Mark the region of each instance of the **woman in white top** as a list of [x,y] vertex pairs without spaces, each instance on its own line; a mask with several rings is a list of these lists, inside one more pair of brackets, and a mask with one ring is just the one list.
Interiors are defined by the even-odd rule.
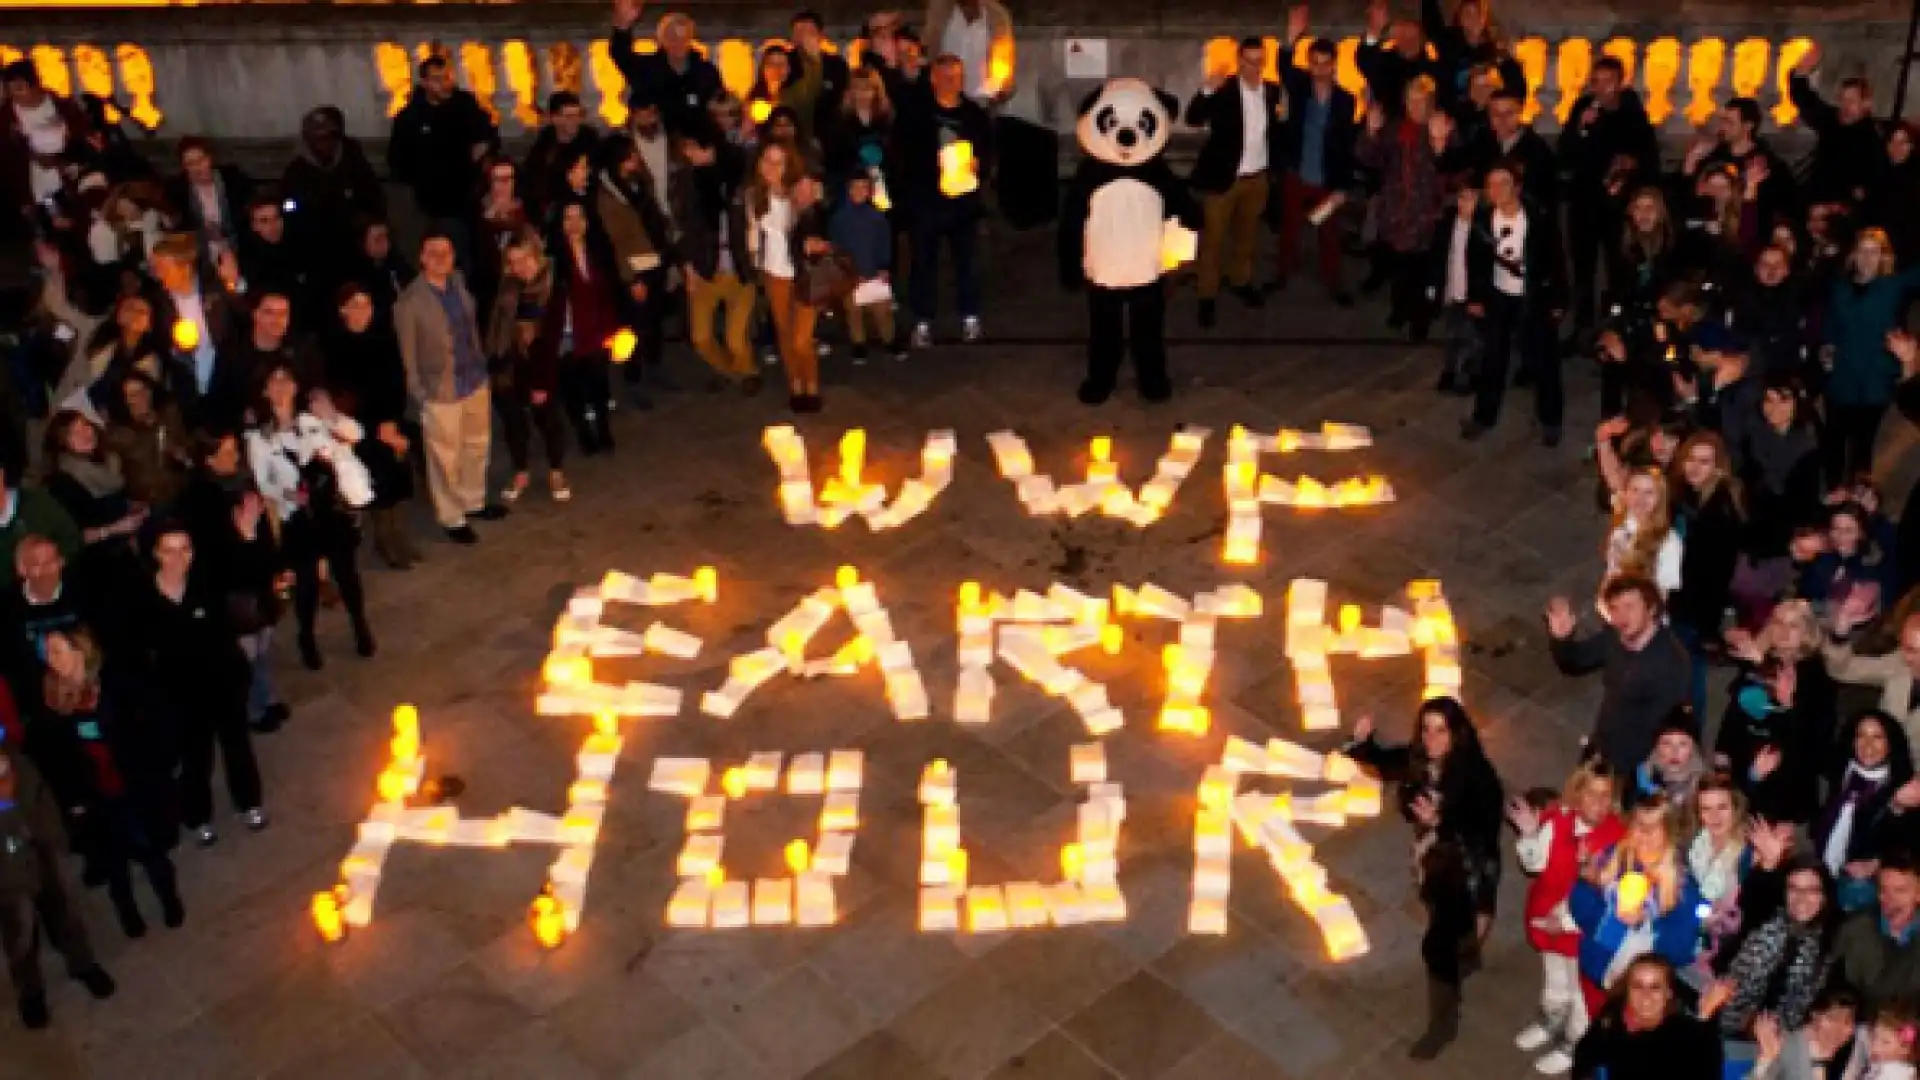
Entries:
[[308,668],[318,671],[323,665],[313,631],[318,605],[321,560],[325,560],[351,619],[357,652],[364,658],[374,655],[375,643],[365,617],[362,586],[355,556],[360,537],[354,514],[373,500],[370,476],[352,448],[365,434],[357,421],[336,412],[323,393],[308,399],[291,365],[280,361],[263,371],[260,396],[253,409],[254,422],[245,433],[246,456],[259,491],[280,524],[280,549],[295,577],[294,591],[301,657]]
[[1680,586],[1683,548],[1681,538],[1672,530],[1668,484],[1659,469],[1647,468],[1633,472],[1614,499],[1615,513],[1605,549],[1606,571],[1601,585],[1624,573],[1638,574],[1652,579],[1665,597]]
[[804,300],[795,286],[805,257],[831,250],[821,231],[817,183],[804,175],[800,162],[782,142],[767,142],[760,149],[742,196],[747,213],[749,253],[762,282],[790,386],[790,407],[797,412],[816,412],[820,409],[818,359],[813,335],[818,310]]

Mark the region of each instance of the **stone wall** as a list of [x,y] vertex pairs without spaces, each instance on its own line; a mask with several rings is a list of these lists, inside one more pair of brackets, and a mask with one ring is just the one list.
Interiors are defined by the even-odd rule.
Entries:
[[[30,54],[53,84],[111,91],[166,140],[194,131],[241,143],[285,143],[306,108],[327,101],[344,109],[353,133],[376,141],[385,134],[396,91],[403,95],[412,59],[431,46],[448,50],[462,79],[498,112],[509,139],[537,124],[536,104],[555,86],[574,86],[607,122],[623,113],[621,84],[605,52],[605,5],[536,2],[466,6],[247,4],[113,10],[0,8],[0,51]],[[1501,12],[1527,66],[1539,128],[1554,130],[1565,87],[1577,87],[1590,60],[1606,51],[1631,56],[1636,80],[1668,109],[1664,130],[1678,138],[1717,101],[1750,90],[1771,110],[1796,41],[1818,40],[1830,56],[1823,78],[1866,73],[1882,88],[1882,112],[1889,110],[1909,14],[1903,0],[1773,6],[1680,0],[1623,0]],[[1071,38],[1094,37],[1107,43],[1111,73],[1141,76],[1185,97],[1203,79],[1209,40],[1279,31],[1280,4],[1264,24],[1249,4],[1168,0],[1013,0],[1020,31],[1018,92],[1008,108],[1014,113],[1067,131],[1079,99],[1094,83],[1066,77],[1063,49]],[[784,6],[698,1],[685,4],[733,82],[751,77],[753,48],[784,30]],[[1353,47],[1360,30],[1358,0],[1322,14],[1316,31]],[[825,3],[831,36],[846,43],[869,5]],[[1793,143],[1791,109],[1781,106],[1775,116]]]

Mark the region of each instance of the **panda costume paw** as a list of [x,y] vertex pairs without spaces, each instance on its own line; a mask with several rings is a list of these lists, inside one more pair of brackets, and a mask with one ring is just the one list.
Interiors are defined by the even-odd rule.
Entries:
[[1163,158],[1178,102],[1136,78],[1110,80],[1082,103],[1076,136],[1085,155],[1069,185],[1059,232],[1061,280],[1084,283],[1089,310],[1087,373],[1078,396],[1091,406],[1105,401],[1115,385],[1124,354],[1131,349],[1139,391],[1148,401],[1163,401],[1171,396],[1164,337],[1168,237],[1199,229],[1202,215],[1185,182],[1176,176]]

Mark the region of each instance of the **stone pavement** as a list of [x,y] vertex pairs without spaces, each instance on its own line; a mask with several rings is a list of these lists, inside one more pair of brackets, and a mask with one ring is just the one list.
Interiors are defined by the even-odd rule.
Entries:
[[[1474,446],[1454,435],[1461,407],[1431,394],[1435,354],[1384,340],[1373,308],[1341,313],[1305,284],[1256,314],[1227,299],[1215,344],[1195,343],[1189,295],[1173,317],[1180,396],[1148,409],[1126,392],[1098,412],[1074,403],[1082,306],[1051,286],[1048,234],[996,239],[988,329],[1019,340],[854,367],[829,361],[826,413],[799,421],[820,469],[845,426],[867,427],[875,476],[895,483],[914,463],[924,431],[951,426],[961,437],[956,482],[923,517],[894,532],[794,530],[781,523],[760,429],[789,419],[776,397],[704,396],[691,360],[674,360],[682,384],[655,412],[619,414],[619,456],[578,463],[569,507],[537,494],[471,551],[437,544],[415,572],[369,574],[379,658],[355,660],[337,612],[324,627],[325,672],[287,672],[294,722],[260,743],[275,826],[259,837],[230,826],[216,849],[179,853],[189,923],[123,942],[99,893],[88,897],[95,934],[123,989],[104,1005],[57,979],[52,1030],[31,1035],[0,1017],[0,1077],[632,1077],[650,1080],[817,1078],[1479,1078],[1528,1074],[1509,1037],[1528,1017],[1538,974],[1518,926],[1522,878],[1510,864],[1487,970],[1470,982],[1462,1040],[1438,1064],[1411,1066],[1404,1055],[1424,1008],[1404,826],[1389,817],[1318,837],[1318,852],[1372,936],[1371,954],[1340,967],[1323,959],[1318,933],[1255,852],[1237,856],[1230,933],[1216,939],[1185,934],[1195,784],[1225,735],[1304,737],[1280,647],[1282,591],[1296,575],[1328,579],[1336,602],[1382,603],[1416,577],[1442,577],[1469,648],[1465,696],[1509,785],[1558,784],[1597,698],[1597,683],[1564,681],[1549,664],[1536,612],[1551,591],[1591,594],[1601,527],[1577,425],[1559,451],[1541,450],[1527,432],[1524,391],[1498,433]],[[395,702],[418,703],[430,770],[466,779],[465,814],[560,806],[585,721],[535,718],[531,707],[550,624],[569,591],[609,570],[686,572],[701,562],[719,566],[720,603],[670,610],[668,621],[707,639],[696,661],[634,662],[630,674],[706,691],[790,604],[851,562],[876,583],[928,680],[936,716],[916,725],[892,720],[875,677],[768,685],[730,722],[695,715],[633,724],[613,789],[580,934],[550,954],[534,942],[525,918],[549,852],[395,849],[373,925],[336,948],[318,942],[305,914],[310,893],[329,886],[370,801]],[[969,577],[1001,590],[1152,580],[1183,595],[1244,579],[1269,598],[1263,620],[1224,626],[1208,738],[1153,733],[1164,625],[1131,624],[1127,650],[1085,663],[1129,716],[1107,753],[1131,800],[1121,839],[1121,878],[1132,913],[1123,925],[973,937],[915,932],[916,776],[937,755],[956,764],[975,881],[1047,878],[1072,824],[1066,748],[1085,736],[1075,715],[1001,667],[993,722],[966,730],[952,724],[954,587]],[[652,758],[669,753],[739,760],[748,750],[859,747],[868,755],[862,822],[834,929],[684,932],[663,928],[684,804],[645,789]],[[1370,426],[1373,450],[1286,462],[1332,476],[1385,472],[1401,501],[1369,512],[1307,516],[1269,510],[1262,565],[1228,570],[1217,559],[1224,514],[1219,477],[1227,427],[1315,426],[1324,418]],[[1088,436],[1112,433],[1124,477],[1139,482],[1179,422],[1212,427],[1206,458],[1163,521],[1143,531],[1092,516],[1070,523],[1029,519],[993,468],[984,433],[1016,428],[1055,474],[1078,468]],[[736,877],[776,874],[784,841],[814,834],[812,803],[762,797],[729,811],[728,865]],[[1348,719],[1375,708],[1389,737],[1406,737],[1419,688],[1417,661],[1340,661],[1335,676]],[[1573,376],[1575,425],[1594,417],[1592,378]]]

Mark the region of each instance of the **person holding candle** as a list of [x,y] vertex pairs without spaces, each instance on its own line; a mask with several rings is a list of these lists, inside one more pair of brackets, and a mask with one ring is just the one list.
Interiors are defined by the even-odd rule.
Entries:
[[929,72],[929,91],[903,94],[898,102],[897,147],[901,175],[896,197],[908,206],[914,229],[911,246],[913,262],[909,282],[914,317],[913,348],[931,347],[937,306],[939,251],[943,243],[950,249],[963,340],[970,343],[982,339],[981,305],[975,259],[978,229],[983,210],[980,182],[991,174],[994,151],[992,120],[987,111],[964,91],[968,79],[979,77],[958,55],[947,53],[936,58]]
[[1526,934],[1529,945],[1540,953],[1544,971],[1540,1016],[1514,1039],[1517,1048],[1528,1053],[1547,1051],[1540,1060],[1550,1065],[1553,1054],[1570,1059],[1572,1048],[1585,1032],[1589,1020],[1579,984],[1577,926],[1572,921],[1565,904],[1584,867],[1612,848],[1625,833],[1618,813],[1615,775],[1605,762],[1595,759],[1577,767],[1557,800],[1540,807],[1529,797],[1516,797],[1508,803],[1507,818],[1517,831],[1516,854],[1521,867],[1531,876],[1525,902]]
[[930,0],[922,26],[937,44],[936,55],[951,55],[961,62],[967,77],[964,90],[966,96],[984,107],[998,107],[1013,95],[1016,57],[1014,26],[1008,9],[997,0]]
[[1409,745],[1384,745],[1375,741],[1372,717],[1364,716],[1354,725],[1353,739],[1342,752],[1397,785],[1401,812],[1414,828],[1415,875],[1429,922],[1420,947],[1428,979],[1428,1019],[1426,1029],[1408,1051],[1415,1060],[1432,1060],[1457,1036],[1462,983],[1479,965],[1479,950],[1493,922],[1500,872],[1499,847],[1503,808],[1501,780],[1483,751],[1471,718],[1457,700],[1436,697],[1423,704],[1418,715],[1418,738]]
[[564,196],[557,209],[556,228],[548,244],[552,260],[552,290],[543,309],[541,331],[534,348],[551,351],[582,455],[614,452],[608,343],[619,328],[618,298],[623,290],[614,250],[588,200]]
[[1627,980],[1633,964],[1642,957],[1655,954],[1671,967],[1692,963],[1697,951],[1702,899],[1677,843],[1674,808],[1658,793],[1639,804],[1627,817],[1627,835],[1604,858],[1589,864],[1567,900],[1570,915],[1580,929],[1579,965],[1586,1006],[1598,1027],[1609,999],[1606,992]]
[[57,798],[32,764],[18,754],[18,748],[0,741],[0,953],[4,951],[22,1025],[29,1030],[41,1030],[51,1022],[39,956],[42,933],[65,958],[68,968],[96,1000],[112,997],[117,985],[95,958],[79,906],[80,894],[66,874],[60,857],[68,842]]

